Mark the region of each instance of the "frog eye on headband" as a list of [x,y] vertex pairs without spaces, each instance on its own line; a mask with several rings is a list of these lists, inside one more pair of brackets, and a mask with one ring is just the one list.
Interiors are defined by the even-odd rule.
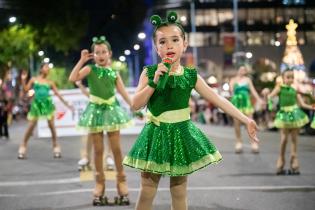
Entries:
[[152,17],[151,15],[150,21],[152,24],[153,25],[157,27],[160,25],[161,25],[162,21],[161,17],[157,15],[153,15]]
[[92,38],[92,42],[95,44],[102,44],[106,42],[106,37],[105,36],[101,36],[98,38],[99,37],[94,37]]
[[93,43],[96,43],[98,39],[97,37],[93,37],[92,40]]
[[100,40],[105,42],[106,40],[105,36],[100,36],[99,39]]
[[168,22],[173,23],[175,23],[177,19],[177,15],[176,12],[172,11],[170,12],[169,12],[167,16]]

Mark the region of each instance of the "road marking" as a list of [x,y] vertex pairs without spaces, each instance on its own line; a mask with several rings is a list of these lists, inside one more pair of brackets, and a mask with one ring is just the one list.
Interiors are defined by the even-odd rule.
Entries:
[[0,182],[0,187],[6,186],[4,187],[11,186],[21,186],[38,185],[57,184],[61,184],[76,183],[80,182],[80,178],[79,177],[77,178],[60,179],[54,180],[42,180],[24,181],[6,182]]
[[[215,191],[236,190],[240,191],[257,190],[315,190],[315,185],[303,185],[299,186],[225,186],[203,187],[188,187],[187,190],[190,191]],[[44,196],[63,195],[68,194],[85,193],[89,193],[93,191],[93,189],[91,188],[86,188],[84,189],[78,189],[62,191],[46,192],[39,193],[21,194],[0,194],[0,197],[27,197]],[[130,193],[131,192],[139,192],[141,188],[129,188]],[[159,190],[157,191],[162,192],[169,191],[169,188],[164,188],[162,187],[157,189]],[[115,192],[116,192],[116,188],[107,188],[106,191]]]

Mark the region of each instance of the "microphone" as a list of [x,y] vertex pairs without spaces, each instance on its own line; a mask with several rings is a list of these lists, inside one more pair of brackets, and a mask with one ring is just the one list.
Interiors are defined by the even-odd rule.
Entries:
[[169,77],[169,73],[171,68],[171,65],[173,62],[172,58],[167,57],[162,60],[163,64],[167,67],[168,71],[162,75],[161,75],[157,85],[157,89],[163,90],[165,87]]

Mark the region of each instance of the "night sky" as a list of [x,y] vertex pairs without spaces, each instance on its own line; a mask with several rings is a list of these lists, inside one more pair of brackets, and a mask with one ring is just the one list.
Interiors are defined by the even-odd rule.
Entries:
[[[152,1],[146,0],[61,0],[0,0],[0,30],[8,25],[7,21],[9,16],[16,16],[19,22],[23,24],[28,24],[38,28],[42,27],[49,22],[53,22],[59,24],[63,24],[65,19],[70,17],[74,20],[70,27],[75,27],[79,24],[81,19],[84,26],[84,33],[79,44],[69,51],[67,56],[71,63],[74,58],[78,60],[80,49],[90,47],[92,37],[95,36],[105,35],[113,47],[113,54],[116,58],[123,53],[124,50],[128,48],[130,49],[137,40],[137,35],[143,28],[142,22],[146,16],[147,10]],[[56,59],[60,59],[65,54],[56,53],[52,47],[45,46]],[[70,36],[73,34],[67,34],[64,36]]]

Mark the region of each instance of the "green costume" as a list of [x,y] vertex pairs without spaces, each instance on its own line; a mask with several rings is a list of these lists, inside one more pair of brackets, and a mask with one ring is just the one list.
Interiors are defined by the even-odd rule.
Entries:
[[[200,131],[190,120],[190,115],[189,100],[192,90],[195,86],[197,79],[197,70],[184,67],[181,74],[175,75],[170,75],[165,88],[161,90],[156,89],[150,98],[147,105],[148,111],[148,120],[128,155],[124,159],[123,164],[143,171],[148,172],[171,176],[183,176],[194,172],[212,163],[216,163],[222,159],[221,155],[205,134]],[[147,66],[147,75],[149,80],[153,81],[154,75],[158,65]]]
[[31,103],[30,111],[28,112],[27,119],[29,120],[46,119],[51,120],[54,115],[55,107],[52,100],[51,95],[50,97],[49,92],[51,88],[49,84],[45,83],[42,84],[37,81],[35,81],[33,87],[35,93],[34,94],[34,98]]
[[90,65],[91,69],[90,73],[87,77],[90,94],[90,101],[85,110],[81,116],[78,125],[78,127],[86,130],[91,133],[95,133],[104,131],[116,131],[129,126],[132,125],[131,119],[127,113],[121,108],[115,96],[116,81],[117,77],[117,72],[109,68],[105,68],[94,65]]
[[250,98],[250,90],[248,84],[241,84],[235,83],[233,89],[234,90],[233,95],[231,99],[232,104],[236,107],[243,113],[247,115],[249,115],[253,114],[254,110]]
[[276,117],[274,123],[276,128],[298,128],[302,127],[309,122],[309,119],[305,113],[298,107],[297,102],[297,93],[295,89],[293,87],[285,85],[281,85],[279,95],[279,100],[280,110],[277,112]]
[[311,128],[315,129],[315,116],[314,116],[311,124]]

